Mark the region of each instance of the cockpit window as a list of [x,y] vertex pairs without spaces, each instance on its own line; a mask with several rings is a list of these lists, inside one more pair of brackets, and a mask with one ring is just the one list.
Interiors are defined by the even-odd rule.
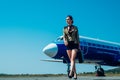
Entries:
[[58,38],[57,37],[57,41],[59,41],[63,40],[63,36],[62,36]]

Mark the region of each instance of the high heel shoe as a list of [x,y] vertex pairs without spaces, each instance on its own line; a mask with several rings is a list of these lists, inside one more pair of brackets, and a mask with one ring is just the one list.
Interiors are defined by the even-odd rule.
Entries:
[[[77,73],[76,73],[75,72],[74,76],[74,80],[77,80]],[[76,76],[75,75],[76,74]]]
[[74,72],[72,71],[71,70],[68,77],[71,78],[74,76]]

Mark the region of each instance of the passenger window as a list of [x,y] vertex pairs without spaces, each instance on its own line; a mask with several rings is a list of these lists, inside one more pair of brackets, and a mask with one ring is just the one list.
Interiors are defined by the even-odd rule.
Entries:
[[87,42],[82,42],[86,45],[87,45]]
[[117,50],[117,47],[114,48]]
[[112,48],[114,47],[110,46],[111,49],[114,49]]
[[94,43],[93,46],[96,46]]
[[110,48],[108,45],[107,48]]
[[98,47],[100,47],[100,44],[97,44]]
[[106,46],[102,45],[103,48],[106,48],[104,47]]
[[120,51],[120,48],[119,49]]
[[104,45],[105,48],[108,48],[106,47],[108,46]]
[[89,46],[91,46],[91,43],[88,43]]

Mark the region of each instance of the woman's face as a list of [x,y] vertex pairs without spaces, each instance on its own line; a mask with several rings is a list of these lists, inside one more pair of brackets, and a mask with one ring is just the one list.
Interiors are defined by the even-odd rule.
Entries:
[[72,20],[69,18],[71,17],[67,17],[66,19],[66,23],[69,25],[73,24],[72,23]]

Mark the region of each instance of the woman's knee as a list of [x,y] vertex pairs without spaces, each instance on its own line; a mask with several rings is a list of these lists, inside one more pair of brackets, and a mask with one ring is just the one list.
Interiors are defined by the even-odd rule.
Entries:
[[75,62],[75,58],[71,57],[71,62]]

